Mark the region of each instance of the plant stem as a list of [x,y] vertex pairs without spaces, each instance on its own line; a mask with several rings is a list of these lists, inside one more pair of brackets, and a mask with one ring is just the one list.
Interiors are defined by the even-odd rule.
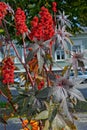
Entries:
[[[16,54],[16,55],[18,58],[20,62],[23,66],[25,69],[27,73],[28,77],[30,80],[32,87],[34,87],[34,83],[31,75],[29,72],[27,65],[28,64],[23,63],[21,58],[15,46],[15,44],[13,44],[12,39],[11,41],[10,35],[6,26],[5,20],[4,23],[4,27],[2,23],[3,30],[4,28],[7,35],[8,39],[14,50]],[[24,57],[26,57],[25,43],[24,41]]]
[[24,66],[24,62],[23,64],[22,59],[19,54],[16,48],[14,43],[11,41],[11,45],[13,48],[15,52],[17,57],[22,65]]
[[44,68],[46,73],[47,79],[46,77],[47,81],[47,85],[49,88],[49,81],[47,68],[46,69],[45,65],[43,65]]
[[4,130],[6,130],[6,124],[4,124]]
[[[1,91],[2,92],[0,92],[3,97],[5,97],[12,107],[14,111],[14,112],[18,114],[17,110],[14,105],[12,101]],[[20,116],[19,118],[22,123],[23,123],[23,120]],[[29,128],[24,124],[26,126],[23,126],[27,128],[27,130],[29,130]],[[6,130],[6,129],[5,128],[5,130]]]
[[27,64],[23,63],[21,58],[15,46],[16,45],[11,42],[12,47],[13,47],[16,54],[16,55],[21,63],[24,67],[27,73],[28,77],[30,80],[32,86],[34,86],[33,80],[30,74],[28,69]]

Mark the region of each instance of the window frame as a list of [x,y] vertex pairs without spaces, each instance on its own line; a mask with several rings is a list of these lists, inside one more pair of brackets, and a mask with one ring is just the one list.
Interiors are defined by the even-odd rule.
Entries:
[[[65,50],[60,47],[56,49],[55,54],[55,61],[64,61],[66,59],[66,55],[64,51]],[[59,60],[57,57],[57,53],[59,53],[59,58],[60,56]],[[64,58],[62,58],[63,55]]]

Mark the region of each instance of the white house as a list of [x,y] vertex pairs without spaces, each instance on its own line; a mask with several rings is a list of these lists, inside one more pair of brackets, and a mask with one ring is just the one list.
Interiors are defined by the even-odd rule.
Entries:
[[[72,45],[68,44],[68,48],[70,51],[74,51],[78,52],[76,51],[85,52],[83,51],[87,50],[87,28],[85,28],[84,32],[80,34],[76,34],[76,35],[71,37],[72,42],[73,40],[74,45]],[[65,53],[64,50],[58,47],[58,50],[57,48],[55,52],[55,49],[53,49],[53,58],[55,62],[54,67],[53,65],[53,69],[54,71],[61,70],[62,70],[65,65],[69,64],[70,63],[66,62],[66,59],[71,57],[70,56],[70,55]],[[15,52],[14,52],[13,48],[10,48],[10,54],[14,56],[15,56],[14,61],[17,67],[21,69],[16,71],[17,72],[23,71],[24,73],[24,70],[20,62],[16,56]],[[21,57],[23,62],[24,62],[24,59],[23,54],[24,56],[23,52],[23,48],[19,46],[17,46],[17,49]],[[0,61],[2,61],[3,57],[2,53],[1,52],[0,50]],[[86,69],[87,67],[87,62],[86,64]],[[87,57],[87,55],[84,56]]]

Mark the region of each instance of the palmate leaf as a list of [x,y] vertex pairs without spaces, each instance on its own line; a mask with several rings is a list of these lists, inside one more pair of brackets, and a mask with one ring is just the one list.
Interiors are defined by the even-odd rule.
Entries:
[[29,101],[28,98],[24,98],[24,100],[22,104],[23,104],[21,109],[20,112],[21,115],[25,113],[27,113]]
[[19,115],[24,116],[22,115],[26,115],[26,116],[30,114],[34,114],[34,113],[36,110],[36,108],[31,106],[33,105],[31,104],[34,104],[35,97],[33,96],[27,96],[29,95],[25,92],[20,91],[19,94],[21,95],[15,96],[17,97],[13,99],[14,104],[17,104],[18,105],[18,109],[17,110],[19,114]]
[[52,123],[52,130],[60,130],[65,127],[66,124],[63,118],[58,114],[57,114]]
[[47,99],[50,95],[49,94],[51,90],[52,89],[48,87],[46,88],[45,88],[40,91],[39,92],[36,96],[37,99]]
[[49,114],[48,110],[45,110],[41,112],[35,117],[35,120],[40,120],[47,119],[48,118],[48,114]]
[[49,117],[49,121],[51,124],[54,119],[57,113],[57,109],[56,106],[50,114]]
[[61,129],[68,130],[77,130],[77,129],[73,122],[72,122],[68,119],[67,119],[63,116],[59,114],[58,113],[52,123],[52,130],[63,130]]
[[48,130],[49,128],[49,124],[50,126],[49,120],[46,120],[45,123],[43,130]]
[[62,22],[61,23],[61,25],[65,25],[66,24],[70,29],[71,27],[71,21],[68,19],[69,15],[65,15],[65,14],[64,10],[63,12],[59,11],[59,14],[57,16],[58,21]]
[[71,121],[72,121],[72,118],[68,108],[68,105],[66,99],[63,99],[60,106],[61,106],[61,109],[63,109],[64,114],[67,118],[68,119]]
[[75,88],[70,88],[72,89],[68,89],[70,90],[68,91],[72,98],[74,97],[81,101],[86,101],[84,97],[81,92],[77,89]]
[[53,87],[51,90],[51,94],[52,94],[55,102],[59,102],[63,99],[64,99],[68,97],[66,89],[62,87]]

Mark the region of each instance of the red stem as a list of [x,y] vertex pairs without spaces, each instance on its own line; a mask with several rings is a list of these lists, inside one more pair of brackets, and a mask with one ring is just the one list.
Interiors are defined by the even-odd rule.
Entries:
[[47,85],[49,88],[49,81],[47,68],[46,68],[44,64],[43,68],[44,67],[47,77]]
[[[4,22],[4,27],[2,24],[2,26],[5,30],[9,40],[12,46],[13,47],[16,54],[16,55],[21,63],[24,67],[28,75],[28,77],[30,80],[32,87],[34,87],[33,79],[32,78],[30,73],[29,72],[28,67],[27,69],[27,64],[23,63],[21,58],[14,44],[12,43],[9,32],[8,32],[5,21]],[[25,48],[24,50],[24,55],[26,55]]]
[[4,130],[6,130],[6,124],[4,124]]
[[28,77],[30,80],[32,86],[34,86],[33,80],[31,76],[27,67],[27,66],[28,65],[23,63],[21,58],[14,44],[12,43],[11,42],[12,47],[13,47],[16,54],[16,55],[21,63],[24,67],[28,75]]
[[[0,90],[0,94],[8,100],[8,101],[11,105],[14,111],[14,112],[18,114],[17,110],[11,100],[1,91]],[[19,118],[22,123],[23,123],[23,120],[20,116]],[[29,128],[27,127],[28,126],[24,124],[25,126],[23,126],[27,128],[27,130],[29,130]]]

